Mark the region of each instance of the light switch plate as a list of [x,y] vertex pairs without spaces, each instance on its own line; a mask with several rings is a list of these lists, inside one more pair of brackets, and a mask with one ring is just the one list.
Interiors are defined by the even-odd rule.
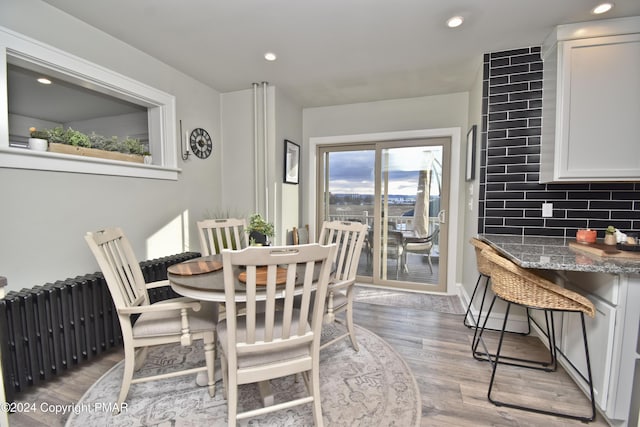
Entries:
[[553,215],[553,204],[551,203],[543,203],[542,206],[542,217],[552,217]]

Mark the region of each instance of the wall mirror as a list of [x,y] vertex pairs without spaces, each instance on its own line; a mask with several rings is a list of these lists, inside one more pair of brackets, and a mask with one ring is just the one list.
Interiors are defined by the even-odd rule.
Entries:
[[[52,170],[165,179],[177,179],[177,153],[175,119],[175,97],[95,64],[7,29],[0,27],[0,78],[7,83],[0,85],[0,99],[5,98],[7,102],[0,106],[0,166],[28,169]],[[153,157],[153,164],[140,164],[47,152],[36,152],[27,148],[30,126],[41,130],[58,127],[69,127],[87,134],[137,138],[144,144]],[[52,84],[43,85],[36,80],[45,76]]]

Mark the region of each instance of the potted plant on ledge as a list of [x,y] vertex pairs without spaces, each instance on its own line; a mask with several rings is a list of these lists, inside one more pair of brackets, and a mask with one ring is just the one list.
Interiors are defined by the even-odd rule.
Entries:
[[31,138],[29,148],[41,151],[48,151],[58,153],[92,157],[114,160],[152,164],[152,159],[145,160],[145,152],[147,148],[139,139],[127,137],[121,139],[116,136],[109,138],[93,133],[89,135],[73,129],[60,126],[51,129],[39,131],[33,127],[29,129]]
[[249,239],[250,245],[255,246],[269,245],[269,238],[274,236],[274,226],[263,218],[258,212],[249,217],[249,223],[246,230],[249,235]]

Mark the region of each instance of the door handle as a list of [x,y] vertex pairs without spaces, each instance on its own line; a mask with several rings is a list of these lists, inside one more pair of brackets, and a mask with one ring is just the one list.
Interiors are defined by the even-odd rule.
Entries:
[[442,210],[438,212],[437,217],[440,224],[445,224],[446,222],[446,211],[444,210]]

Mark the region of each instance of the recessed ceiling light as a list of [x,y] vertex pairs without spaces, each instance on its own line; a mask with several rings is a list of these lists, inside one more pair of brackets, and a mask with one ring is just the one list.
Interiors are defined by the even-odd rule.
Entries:
[[464,19],[463,17],[459,16],[455,16],[447,20],[447,26],[451,28],[454,28],[459,26],[463,23]]
[[47,79],[48,78],[40,77],[42,78],[38,78],[37,81],[42,84],[48,85],[52,83],[51,80]]
[[593,14],[600,14],[605,13],[612,9],[613,5],[612,3],[602,3],[594,8],[592,11]]
[[268,61],[274,61],[278,58],[277,57],[274,53],[270,52],[266,52],[268,53],[265,53],[264,58]]

